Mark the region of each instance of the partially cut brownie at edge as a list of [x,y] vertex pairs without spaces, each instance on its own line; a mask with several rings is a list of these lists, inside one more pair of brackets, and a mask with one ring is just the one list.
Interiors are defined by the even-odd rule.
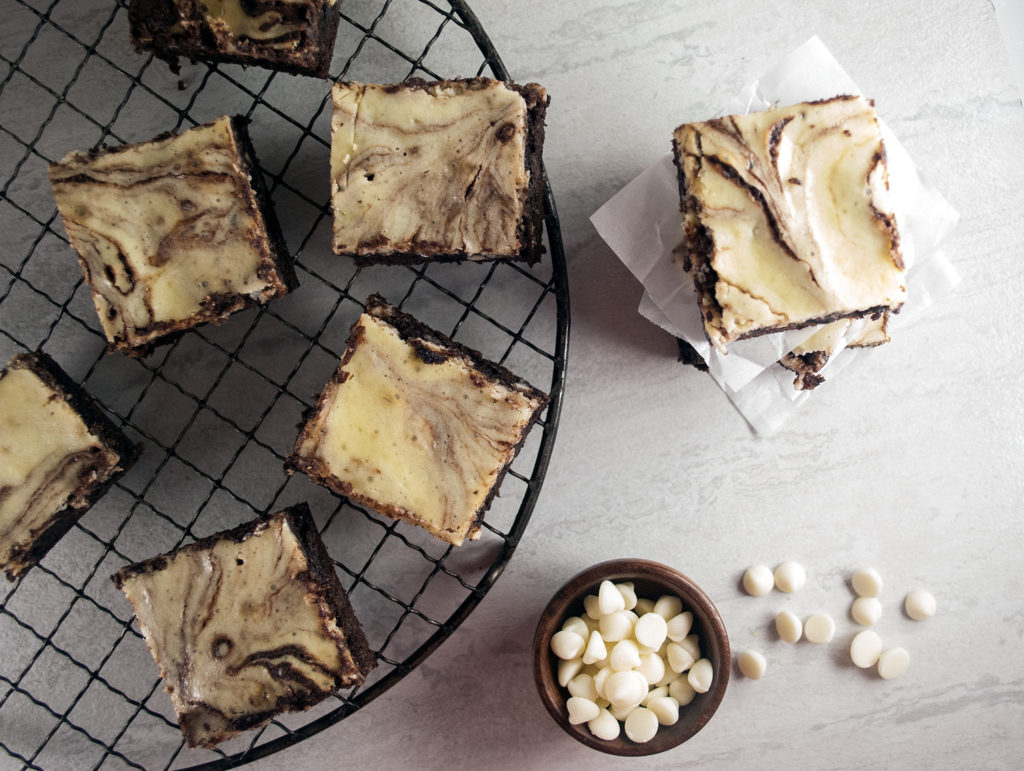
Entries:
[[503,367],[483,358],[479,353],[453,341],[374,295],[367,300],[366,310],[354,324],[338,369],[328,382],[287,459],[286,469],[306,473],[312,480],[392,518],[406,520],[455,545],[479,536],[482,520],[529,431],[548,402],[547,396]]
[[50,166],[49,176],[67,234],[90,288],[109,348],[137,357],[199,323],[220,323],[236,311],[280,297],[297,286],[294,270],[248,137],[245,118],[225,116],[177,135],[165,134],[146,142],[90,152],[73,152]]
[[262,0],[258,3],[233,0],[129,0],[129,20],[132,42],[137,51],[151,51],[158,57],[168,62],[174,72],[179,70],[178,58],[258,66],[290,73],[326,78],[332,60],[339,19],[341,0]]
[[692,270],[708,341],[724,352],[732,342],[749,337],[900,309],[905,297],[905,275],[895,218],[889,206],[885,151],[872,102],[861,97],[841,96],[830,99],[683,125],[674,132],[673,147],[679,179],[685,250],[684,267]]
[[0,567],[11,581],[18,579],[33,567],[134,462],[140,450],[108,417],[99,405],[45,353],[16,354],[0,374]]
[[541,258],[544,213],[542,152],[548,95],[538,83],[520,85],[483,78],[431,81],[416,79],[389,85],[342,82],[333,86],[331,181],[335,253],[352,256],[358,265],[474,260],[516,260],[534,264]]
[[189,746],[211,748],[242,731],[263,725],[280,712],[306,710],[340,688],[361,684],[377,661],[357,620],[305,502],[199,540],[178,550],[123,567],[111,578],[131,602],[148,648],[158,665]]

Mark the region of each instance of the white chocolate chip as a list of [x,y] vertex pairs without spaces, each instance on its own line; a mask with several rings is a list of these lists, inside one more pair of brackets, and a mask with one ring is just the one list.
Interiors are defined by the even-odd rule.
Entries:
[[571,631],[575,632],[585,639],[589,638],[590,630],[587,624],[578,616],[574,616],[567,619],[562,626],[562,631]]
[[756,565],[747,569],[743,577],[743,586],[746,592],[752,596],[763,596],[769,593],[772,589],[775,582],[775,578],[770,568],[763,565]]
[[696,658],[688,649],[681,644],[672,642],[667,647],[666,651],[669,668],[676,673],[681,673],[686,671],[692,667]]
[[600,619],[601,615],[599,604],[599,599],[597,595],[587,595],[583,601],[585,615],[594,621],[598,621]]
[[921,621],[929,619],[935,615],[937,604],[934,595],[926,590],[918,589],[910,592],[906,596],[904,605],[907,615],[912,619],[916,621]]
[[629,715],[639,706],[635,704],[629,704],[621,707],[617,707],[611,704],[608,708],[611,714],[619,721],[625,721]]
[[675,699],[681,707],[689,704],[696,697],[696,692],[686,677],[681,677],[668,684],[669,696]]
[[666,630],[666,635],[669,640],[677,642],[681,641],[689,634],[693,624],[693,615],[690,611],[686,611],[675,616],[667,621]]
[[634,635],[637,642],[656,651],[664,642],[668,631],[666,619],[656,613],[648,613],[639,618],[634,629]]
[[635,668],[646,678],[649,683],[655,684],[661,681],[665,677],[667,668],[664,659],[656,653],[640,653],[640,664]]
[[764,676],[767,666],[766,658],[759,651],[747,650],[740,653],[738,657],[738,662],[739,668],[742,674],[749,679],[758,680]]
[[668,686],[661,686],[659,687],[653,687],[641,701],[641,706],[648,706],[651,699],[653,699],[664,696],[668,696]]
[[883,582],[879,573],[872,568],[863,568],[854,572],[851,579],[852,586],[854,590],[859,597],[872,598],[876,597],[881,593],[883,586]]
[[665,675],[657,681],[652,684],[657,687],[667,686],[677,679],[681,677],[681,673],[677,673],[671,669],[665,656],[662,656],[663,665],[665,669]]
[[616,643],[609,654],[609,662],[613,670],[618,671],[623,671],[632,669],[639,666],[641,661],[638,647],[635,641],[631,639],[625,639]]
[[817,644],[828,644],[833,638],[836,630],[835,623],[830,615],[822,613],[816,613],[808,617],[804,623],[804,635],[809,642]]
[[625,610],[633,610],[637,603],[638,599],[634,590],[634,586],[632,582],[626,582],[615,585],[623,597]]
[[564,688],[582,670],[583,666],[582,657],[570,660],[560,660],[558,663],[557,678],[560,685]]
[[588,641],[582,656],[583,663],[589,665],[604,661],[608,657],[607,648],[605,642],[598,630],[595,630],[590,633]]
[[695,660],[701,657],[699,642],[699,636],[695,634],[691,634],[678,643],[678,645],[691,654]]
[[585,698],[595,702],[600,698],[595,686],[593,677],[584,673],[580,673],[567,683],[567,689],[571,696],[577,696]]
[[619,735],[621,728],[618,720],[606,709],[601,709],[597,717],[587,723],[588,728],[594,736],[600,739],[608,741],[616,739]]
[[596,691],[601,698],[608,699],[605,689],[605,685],[608,679],[613,672],[610,666],[605,666],[600,669],[597,674],[594,675],[594,683]]
[[609,615],[602,616],[599,623],[599,630],[602,637],[606,642],[617,642],[625,639],[631,636],[633,632],[633,622],[630,617],[628,612],[623,610]]
[[871,630],[865,630],[858,633],[851,642],[850,649],[851,661],[859,668],[870,668],[878,662],[883,646],[883,641],[877,633]]
[[551,649],[557,657],[563,660],[570,660],[581,656],[586,645],[586,640],[580,635],[575,632],[566,630],[562,630],[554,634],[551,639]]
[[777,566],[774,572],[774,580],[775,584],[779,590],[788,593],[793,593],[798,591],[804,586],[806,579],[806,571],[800,564],[790,561],[786,561]]
[[909,663],[909,654],[904,648],[894,648],[884,651],[878,658],[877,666],[879,675],[884,679],[891,679],[897,677],[907,670]]
[[698,693],[706,693],[710,688],[713,681],[713,667],[711,661],[705,657],[695,662],[688,672],[687,678],[691,687]]
[[789,611],[782,611],[775,617],[775,624],[776,630],[780,638],[786,642],[791,643],[796,643],[801,637],[803,633],[803,625],[801,620],[793,613]]
[[568,713],[569,724],[576,725],[594,720],[600,713],[600,709],[595,702],[585,698],[576,696],[571,696],[566,703]]
[[654,601],[647,598],[638,598],[636,606],[632,609],[639,615],[643,615],[654,611],[655,604]]
[[654,713],[660,725],[674,725],[679,720],[679,703],[672,697],[666,695],[654,697],[648,700],[647,707],[650,711]]
[[657,733],[659,722],[655,713],[648,709],[640,707],[630,713],[625,719],[624,728],[627,737],[634,742],[643,743],[650,741]]
[[681,613],[683,609],[682,602],[678,596],[666,595],[660,597],[654,604],[653,612],[663,617],[666,621]]
[[602,616],[625,610],[625,601],[622,594],[611,581],[603,580],[600,585],[598,594],[599,600],[599,609]]
[[628,705],[638,705],[646,694],[649,689],[647,681],[639,672],[631,671],[620,671],[611,673],[606,682],[603,695],[611,702],[612,706],[621,709]]
[[877,623],[881,616],[882,608],[880,601],[876,598],[872,597],[859,597],[853,601],[851,608],[851,615],[858,624],[865,626],[872,626]]

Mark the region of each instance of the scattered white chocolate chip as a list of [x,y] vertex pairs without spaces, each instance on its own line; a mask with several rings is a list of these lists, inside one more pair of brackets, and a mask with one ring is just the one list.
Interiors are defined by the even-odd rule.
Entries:
[[801,637],[803,633],[803,625],[801,620],[793,613],[789,611],[782,611],[775,617],[775,624],[776,630],[780,638],[788,643],[796,643]]
[[670,642],[666,649],[666,654],[669,667],[674,673],[681,673],[686,671],[691,668],[696,660],[691,651],[679,643]]
[[571,696],[566,703],[569,722],[573,725],[578,725],[582,723],[588,722],[598,717],[600,713],[600,709],[596,703],[588,699],[577,696]]
[[806,570],[799,564],[792,561],[786,561],[777,566],[774,572],[774,583],[779,590],[786,593],[793,593],[798,591],[804,586],[806,579]]
[[654,601],[647,598],[638,598],[637,603],[633,610],[640,616],[654,611],[655,604]]
[[852,586],[854,590],[859,597],[872,598],[876,597],[881,593],[883,586],[883,582],[881,577],[877,571],[872,568],[863,568],[854,572],[851,579]]
[[599,599],[597,595],[589,595],[584,598],[583,603],[586,616],[595,621],[599,620],[601,616],[599,605]]
[[641,706],[648,706],[651,700],[661,697],[668,697],[668,687],[666,686],[655,687],[651,689],[641,702]]
[[560,685],[564,687],[582,670],[583,666],[582,658],[567,660],[559,660],[558,665],[557,677]]
[[628,704],[623,706],[617,707],[611,704],[608,708],[613,717],[614,717],[619,721],[625,721],[629,715],[639,706],[635,704]]
[[623,610],[602,616],[599,621],[599,630],[602,637],[606,642],[616,642],[628,638],[633,632],[633,622],[629,615],[629,612]]
[[702,658],[695,662],[688,672],[687,678],[692,688],[698,693],[706,693],[710,688],[713,681],[713,667],[710,660],[706,658]]
[[676,700],[680,706],[686,706],[695,698],[696,692],[690,684],[686,677],[680,677],[668,684],[669,696]]
[[912,619],[916,621],[921,621],[926,620],[934,616],[937,604],[934,595],[926,590],[918,589],[910,592],[906,596],[904,605],[907,615]]
[[613,672],[610,666],[602,667],[595,676],[594,674],[594,684],[599,696],[604,699],[608,698],[606,694],[605,687],[607,680]]
[[681,641],[689,634],[693,624],[693,614],[688,610],[673,617],[667,621],[666,628],[666,635],[669,640],[677,642]]
[[768,594],[772,589],[775,582],[775,578],[770,568],[764,565],[756,565],[747,569],[742,580],[743,586],[745,590],[749,595],[758,597]]
[[865,630],[858,633],[851,642],[850,649],[851,660],[859,668],[870,668],[878,662],[883,646],[882,638],[875,632],[871,630]]
[[581,656],[586,646],[586,640],[580,635],[575,632],[567,630],[562,630],[553,635],[551,641],[551,649],[557,657],[563,660],[570,660]]
[[567,689],[571,696],[576,696],[585,698],[590,700],[596,702],[600,697],[594,685],[593,677],[584,673],[580,673],[567,683]]
[[600,739],[608,741],[616,739],[619,735],[621,729],[619,721],[606,709],[601,709],[597,717],[587,723],[588,728],[594,736]]
[[909,653],[903,648],[894,648],[885,651],[878,657],[877,667],[879,675],[884,679],[891,679],[897,677],[907,670],[909,663]]
[[591,632],[582,656],[583,663],[587,665],[595,664],[605,660],[608,655],[606,644],[599,631],[595,629]]
[[695,660],[701,658],[699,643],[699,637],[695,634],[690,634],[677,644],[692,655]]
[[590,633],[590,629],[584,620],[578,616],[568,617],[563,624],[562,631],[571,631],[575,632],[585,639],[589,637]]
[[636,743],[645,743],[654,738],[658,729],[659,721],[655,713],[645,707],[639,707],[630,713],[625,719],[624,728],[627,737]]
[[609,580],[603,580],[600,585],[598,594],[599,602],[599,608],[601,615],[606,615],[625,610],[625,601],[623,595],[615,585]]
[[615,586],[623,596],[625,610],[633,610],[637,603],[638,599],[634,590],[634,586],[632,582],[624,582]]
[[648,700],[647,707],[651,712],[655,714],[659,724],[667,726],[676,724],[679,718],[679,703],[673,698],[667,695],[660,695]]
[[625,639],[616,643],[609,654],[609,662],[613,670],[618,671],[624,671],[633,669],[639,666],[641,661],[638,647],[636,642],[631,639]]
[[765,657],[759,651],[747,650],[740,653],[738,657],[738,662],[739,668],[742,674],[749,679],[758,680],[762,678],[766,672],[767,664]]
[[863,626],[872,626],[878,622],[881,616],[882,608],[881,603],[876,597],[859,597],[853,601],[851,608],[851,615],[856,622]]
[[653,612],[663,617],[666,621],[681,613],[683,609],[681,600],[678,596],[666,595],[660,597],[654,604]]
[[636,668],[646,679],[651,684],[657,684],[665,677],[667,668],[664,660],[658,653],[640,653],[640,663]]
[[650,648],[656,650],[660,647],[667,637],[668,629],[666,619],[655,612],[642,615],[635,624],[634,633],[637,642]]
[[808,617],[804,623],[804,635],[808,641],[817,644],[828,644],[833,638],[836,630],[835,623],[830,615],[822,613],[816,613]]

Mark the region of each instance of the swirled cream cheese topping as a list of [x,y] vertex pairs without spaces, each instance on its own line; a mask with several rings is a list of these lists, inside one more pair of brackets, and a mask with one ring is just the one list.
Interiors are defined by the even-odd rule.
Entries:
[[905,274],[894,217],[889,203],[885,152],[872,103],[861,97],[843,97],[680,126],[675,133],[676,162],[682,176],[686,258],[694,271],[707,336],[721,350],[743,337],[888,310],[898,310],[905,298]]
[[500,81],[475,80],[383,86],[341,82],[333,87],[331,169],[334,218],[334,249],[338,254],[420,253],[430,255],[463,255],[474,258],[517,255],[520,247],[518,228],[524,212],[524,194],[531,179],[525,164],[526,102],[520,94]]
[[263,302],[285,292],[275,268],[263,220],[257,208],[230,119],[226,115],[212,123],[171,136],[96,155],[74,152],[50,167],[50,178],[69,239],[80,257],[106,337],[111,344],[128,349],[146,344],[173,330],[219,319],[249,302]]
[[37,538],[51,523],[53,517],[74,501],[73,497],[98,479],[98,471],[104,471],[105,450],[101,439],[93,435],[77,412],[58,394],[29,369],[11,367],[0,378],[0,568],[19,574],[24,566],[23,559]]
[[190,746],[211,746],[241,730],[261,724],[281,710],[308,707],[344,683],[340,673],[356,671],[341,628],[306,582],[311,568],[285,515],[276,514],[242,537],[224,537],[178,550],[115,578],[131,602],[150,651],[160,667],[182,729]]
[[547,399],[522,382],[503,382],[462,355],[424,338],[405,340],[399,330],[385,319],[364,312],[353,329],[350,346],[339,370],[322,394],[316,413],[299,436],[294,453],[297,467],[323,483],[390,516],[409,520],[456,546],[478,534],[480,516],[524,434]]

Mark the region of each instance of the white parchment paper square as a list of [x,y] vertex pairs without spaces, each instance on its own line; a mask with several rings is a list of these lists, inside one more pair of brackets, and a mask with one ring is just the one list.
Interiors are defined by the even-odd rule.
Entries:
[[[590,218],[598,232],[646,290],[638,310],[644,317],[691,344],[708,364],[710,374],[758,434],[776,432],[790,415],[812,397],[813,392],[795,390],[793,373],[776,364],[780,358],[816,331],[810,328],[737,341],[725,356],[707,343],[691,276],[683,271],[673,255],[682,238],[677,175],[671,154],[666,155],[628,184]],[[924,183],[904,147],[880,118],[879,122],[886,147],[892,204],[897,217],[903,255],[908,268],[907,299],[901,311],[889,319],[889,332],[896,335],[960,282],[955,270],[939,247],[958,222],[958,214],[938,191]],[[841,94],[862,93],[818,38],[814,37],[779,62],[725,105],[720,115],[739,114],[767,109],[773,105],[825,99]],[[864,351],[845,347],[860,327],[853,324],[820,374],[831,381]]]

